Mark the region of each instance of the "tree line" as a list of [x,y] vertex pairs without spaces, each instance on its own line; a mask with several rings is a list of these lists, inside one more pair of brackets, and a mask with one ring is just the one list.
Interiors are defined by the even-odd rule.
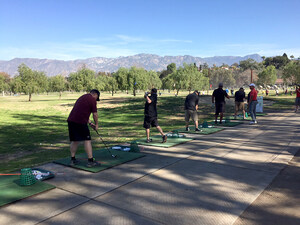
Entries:
[[[230,66],[224,64],[218,67],[216,66],[209,67],[206,63],[198,67],[196,64],[185,64],[177,68],[175,63],[169,64],[165,70],[158,72],[152,70],[148,71],[142,68],[133,67],[129,68],[120,67],[115,73],[96,72],[84,66],[74,73],[70,73],[67,77],[60,75],[49,77],[48,78],[44,72],[33,70],[24,64],[19,65],[18,70],[18,75],[12,78],[4,72],[0,72],[0,91],[4,93],[6,92],[15,93],[23,93],[29,96],[31,102],[32,94],[39,93],[43,93],[58,92],[60,97],[63,91],[73,91],[77,92],[84,91],[88,91],[95,88],[101,91],[109,91],[113,96],[116,91],[131,92],[135,97],[137,90],[148,90],[152,88],[172,90],[177,94],[183,90],[206,90],[214,88],[222,81],[224,87],[228,87],[232,88],[247,85],[253,82],[261,86],[274,85],[278,77],[282,78],[286,85],[300,84],[300,60],[290,56],[290,60],[285,53],[282,56],[270,57],[262,57],[263,61],[259,63],[252,59],[241,61]],[[257,79],[253,79],[253,71],[257,74]]]

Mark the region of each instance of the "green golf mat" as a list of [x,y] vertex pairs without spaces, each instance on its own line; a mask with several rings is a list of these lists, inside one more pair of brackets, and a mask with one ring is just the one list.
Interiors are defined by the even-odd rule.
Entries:
[[194,140],[193,139],[187,138],[182,138],[168,137],[167,142],[163,143],[162,142],[162,136],[158,135],[156,136],[149,137],[153,140],[151,141],[153,142],[147,143],[145,138],[143,139],[136,140],[136,143],[140,145],[147,145],[152,146],[163,147],[167,148],[190,141]]
[[243,119],[243,116],[237,116],[236,120],[234,117],[235,116],[230,116],[229,119],[232,120],[248,121],[251,121],[253,119],[249,116],[245,118],[247,119]]
[[216,125],[214,121],[209,121],[207,122],[209,126],[210,125],[216,126],[229,127],[233,127],[239,125],[239,124],[243,124],[243,122],[235,121],[226,122],[226,120],[222,120],[222,124],[219,124],[219,121]]
[[225,129],[226,128],[217,128],[215,127],[203,128],[199,126],[200,131],[195,131],[195,126],[189,126],[190,130],[188,131],[186,131],[186,128],[181,128],[173,131],[180,133],[183,133],[198,134],[206,135],[218,132]]
[[[85,153],[80,154],[76,155],[76,159],[79,160],[79,164],[70,166],[70,157],[66,158],[59,159],[54,161],[54,163],[60,164],[78,169],[79,169],[91,172],[96,173],[101,171],[126,162],[145,156],[145,154],[139,153],[127,152],[115,150],[110,150],[110,152],[106,149],[102,149],[94,151],[93,150],[93,154],[94,158],[102,165],[93,167],[90,168],[86,166],[87,162],[87,157]],[[118,156],[114,158],[113,158],[111,154],[116,155]]]
[[269,114],[266,113],[256,113],[256,116],[265,116]]
[[0,206],[6,205],[6,204],[14,202],[31,196],[51,189],[56,188],[53,185],[39,181],[36,181],[36,183],[32,185],[28,186],[21,186],[19,185],[20,181],[20,176],[18,175],[8,175],[4,176],[0,176]]

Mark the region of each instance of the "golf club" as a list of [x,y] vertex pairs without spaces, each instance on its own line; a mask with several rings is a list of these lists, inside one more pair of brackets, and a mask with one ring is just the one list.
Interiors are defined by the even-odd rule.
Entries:
[[113,155],[104,141],[97,130],[94,129],[100,138],[105,147],[109,152],[114,159],[115,157],[116,159],[117,155]]

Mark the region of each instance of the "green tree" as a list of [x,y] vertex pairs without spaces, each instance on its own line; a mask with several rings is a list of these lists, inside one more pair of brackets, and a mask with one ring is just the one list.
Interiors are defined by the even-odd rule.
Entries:
[[258,74],[258,79],[257,83],[265,86],[268,85],[274,85],[277,79],[276,70],[275,66],[271,65],[271,66],[266,67],[263,71]]
[[3,97],[4,95],[4,93],[9,90],[10,86],[9,84],[10,80],[10,76],[6,73],[4,72],[0,72],[0,92],[2,92]]
[[283,73],[282,77],[285,82],[285,83],[294,84],[299,84],[300,82],[300,62],[298,61],[290,61],[283,69]]
[[133,90],[133,95],[136,96],[136,91],[139,90],[146,90],[148,86],[148,80],[147,71],[144,69],[143,68],[131,67],[129,71],[128,78],[128,82],[129,90]]
[[84,67],[77,71],[78,72],[72,73],[70,74],[68,80],[70,84],[70,88],[73,90],[77,92],[84,91],[88,92],[93,89],[97,87],[95,87],[96,79],[96,75],[94,71],[89,69],[84,66]]
[[282,56],[268,57],[265,59],[264,64],[266,67],[271,65],[275,66],[276,69],[280,69],[282,68],[289,63],[290,60],[289,60],[287,55],[286,54],[285,52]]
[[162,79],[163,79],[169,75],[170,74],[176,71],[176,64],[174,63],[170,63],[172,64],[167,65],[167,70],[163,70],[160,74],[159,78]]
[[250,83],[253,83],[253,71],[255,70],[259,70],[260,68],[258,63],[254,60],[250,58],[249,59],[242,61],[240,61],[240,68],[244,71],[250,69],[251,76],[250,79]]
[[155,71],[151,70],[152,71],[148,71],[148,83],[147,81],[148,85],[148,89],[151,89],[155,87],[155,88],[159,89],[161,87],[162,83],[162,82],[159,77],[157,73]]
[[236,83],[234,77],[232,70],[225,69],[221,68],[215,68],[210,71],[210,79],[209,83],[216,87],[217,87],[219,83],[223,83],[223,86],[226,87],[234,87]]
[[129,73],[129,69],[122,67],[120,67],[116,73],[115,72],[114,76],[118,85],[118,89],[120,90],[127,91],[127,95],[128,94],[129,86],[128,79]]
[[59,92],[59,99],[61,99],[62,93],[64,91],[65,91],[67,86],[66,85],[66,81],[65,77],[64,77],[61,75],[55,75],[57,76],[50,77],[49,80],[49,90],[52,92]]
[[32,95],[32,94],[37,93],[39,93],[45,91],[47,83],[47,79],[46,75],[42,72],[36,71],[32,71],[29,67],[24,64],[21,64],[18,68],[19,75],[16,78],[17,83],[16,87],[17,91],[21,91],[29,95],[29,101],[31,101]]

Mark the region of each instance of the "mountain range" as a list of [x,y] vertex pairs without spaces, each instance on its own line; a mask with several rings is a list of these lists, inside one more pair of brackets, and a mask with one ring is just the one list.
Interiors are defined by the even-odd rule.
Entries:
[[177,67],[181,66],[185,63],[196,63],[197,66],[206,63],[210,66],[214,65],[219,66],[223,64],[231,65],[247,59],[251,58],[258,62],[262,61],[261,56],[257,54],[247,55],[243,57],[239,56],[218,56],[202,58],[187,55],[181,56],[161,56],[153,54],[138,54],[136,55],[123,57],[113,58],[98,57],[65,61],[63,60],[29,58],[15,58],[8,61],[0,60],[0,72],[5,72],[12,76],[18,75],[18,66],[23,63],[32,69],[45,72],[48,76],[52,76],[60,74],[66,76],[73,72],[75,72],[84,65],[88,68],[98,72],[115,72],[121,67],[131,68],[132,66],[141,67],[147,70],[161,71],[167,68],[170,63],[175,63]]

